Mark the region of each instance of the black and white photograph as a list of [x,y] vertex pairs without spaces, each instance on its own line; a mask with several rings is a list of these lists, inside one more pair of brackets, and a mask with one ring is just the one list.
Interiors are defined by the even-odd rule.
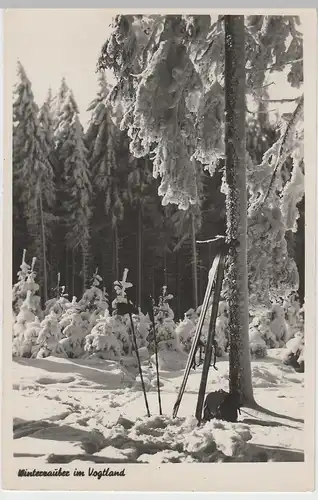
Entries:
[[[260,464],[263,491],[278,463],[289,463],[280,489],[310,489],[314,482],[313,442],[314,374],[313,357],[315,325],[307,323],[314,313],[314,253],[315,229],[308,217],[315,218],[315,155],[306,152],[315,147],[317,131],[307,125],[307,81],[315,82],[316,76],[304,71],[305,36],[315,41],[315,23],[309,23],[310,12],[256,11],[165,12],[158,10],[131,13],[104,9],[9,9],[7,20],[9,91],[11,156],[6,168],[10,171],[4,218],[9,219],[11,236],[4,240],[4,295],[7,320],[4,369],[8,384],[3,396],[10,422],[5,434],[10,435],[10,469],[12,489],[60,489],[72,480],[71,489],[81,489],[120,490],[131,474],[139,488],[156,480],[146,467],[170,473],[154,490],[171,490],[176,476],[179,490],[192,489],[191,472],[182,478],[182,464],[190,471],[206,467],[202,490],[214,491],[214,477],[232,464]],[[256,485],[253,468],[244,470],[246,491]],[[316,46],[307,57],[307,69],[316,65]],[[307,268],[308,251],[313,261]],[[227,492],[229,475],[222,489]],[[316,114],[314,94],[312,116]]]

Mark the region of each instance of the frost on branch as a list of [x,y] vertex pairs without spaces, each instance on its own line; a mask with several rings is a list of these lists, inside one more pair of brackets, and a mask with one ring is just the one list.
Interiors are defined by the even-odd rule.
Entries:
[[253,92],[253,89],[259,89],[264,85],[265,77],[268,72],[283,71],[288,64],[290,70],[287,77],[291,85],[298,88],[303,83],[303,69],[302,34],[298,31],[296,27],[298,20],[297,16],[272,16],[255,15],[251,16],[246,16],[246,48],[248,64],[247,69],[247,85]]
[[[269,308],[272,302],[277,302],[280,298],[284,299],[299,288],[299,278],[296,264],[288,254],[285,236],[286,230],[294,228],[298,217],[297,204],[302,199],[303,189],[303,176],[299,169],[303,159],[303,97],[301,97],[290,119],[281,128],[281,134],[279,138],[264,155],[261,164],[254,168],[251,158],[247,156],[247,176],[249,195],[248,224],[248,255],[250,307],[254,308],[261,304]],[[284,164],[290,156],[293,160],[293,168],[290,181],[285,184],[281,171]]]
[[304,195],[304,138],[303,123],[300,127],[296,129],[296,139],[291,156],[293,163],[293,167],[291,177],[284,187],[282,194],[281,208],[284,221],[287,230],[297,231],[297,221],[299,217],[299,212],[297,206],[302,199]]
[[209,90],[202,96],[197,114],[196,133],[198,139],[194,156],[196,159],[202,163],[212,177],[219,159],[224,157],[224,90],[221,86],[218,81],[215,81]]
[[260,210],[250,211],[248,222],[248,251],[247,255],[249,279],[249,289],[250,311],[262,304],[270,309],[271,303],[287,297],[293,292],[297,290],[299,285],[299,278],[296,263],[289,257],[287,249],[287,243],[285,237],[285,226],[283,222],[280,208],[276,206],[270,207],[267,205]]
[[[194,122],[193,117],[186,106],[186,100],[199,86],[199,81],[187,52],[185,46],[172,39],[161,42],[158,48],[141,77],[136,92],[136,98],[133,109],[133,121],[127,133],[132,140],[130,144],[130,150],[137,157],[143,156],[150,153],[153,157],[153,174],[156,179],[159,175],[162,179],[158,194],[163,197],[163,204],[174,203],[183,209],[197,202],[197,191],[195,175],[195,164],[190,160],[195,147],[192,141]],[[150,146],[157,144],[152,151]]]

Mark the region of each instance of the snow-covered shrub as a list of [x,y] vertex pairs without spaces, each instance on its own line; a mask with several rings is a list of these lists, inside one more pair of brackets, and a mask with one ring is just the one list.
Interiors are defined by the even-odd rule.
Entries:
[[54,312],[59,319],[60,319],[67,310],[67,309],[71,307],[72,303],[67,299],[67,294],[54,298],[48,300],[45,304],[45,316],[51,313],[52,312]]
[[175,333],[179,343],[180,347],[184,349],[184,351],[188,353],[190,351],[193,337],[195,333],[196,323],[197,319],[197,315],[194,309],[189,309],[184,315],[184,319],[179,322],[176,326]]
[[285,364],[293,366],[297,371],[304,372],[304,351],[305,347],[304,334],[304,309],[300,309],[298,316],[298,328],[299,328],[294,337],[289,340],[286,345],[286,349],[284,349],[283,357],[283,361]]
[[62,335],[62,339],[59,341],[66,355],[71,358],[75,358],[81,356],[84,352],[85,337],[88,333],[87,326],[83,320],[81,314],[81,312],[74,300],[72,307],[71,307],[65,312],[59,322],[59,326],[61,329]]
[[25,261],[26,250],[24,249],[23,253],[22,262],[20,266],[20,270],[17,274],[18,278],[18,282],[13,286],[12,293],[12,299],[13,309],[14,313],[18,314],[21,306],[26,297],[27,292],[28,288],[27,283],[27,278],[30,270],[30,266]]
[[[260,339],[265,342],[266,348],[278,348],[284,346],[289,337],[288,327],[285,320],[285,315],[283,307],[278,304],[274,304],[271,309],[264,308],[254,309],[252,319],[249,326],[250,334],[250,343],[253,338],[253,349],[251,346],[251,352],[256,349],[256,345],[259,345],[262,352],[263,341],[259,344]],[[255,333],[257,329],[258,334]]]
[[[260,309],[254,312],[255,316],[252,319],[249,326],[250,331],[257,330],[261,338],[265,343],[268,348],[274,348],[278,347],[278,343],[276,338],[271,329],[271,311],[267,309],[260,308]],[[254,336],[257,334],[253,334]]]
[[275,337],[279,348],[285,345],[288,339],[289,335],[288,328],[285,319],[285,314],[284,310],[282,306],[278,304],[273,304],[271,312],[271,318],[270,327],[271,331]]
[[34,313],[34,307],[33,298],[31,290],[27,290],[27,295],[21,306],[18,314],[13,325],[13,355],[27,357],[31,357],[33,353],[37,338],[38,330],[40,326],[40,321]]
[[18,316],[21,307],[27,296],[27,292],[30,291],[31,293],[32,299],[31,307],[34,313],[39,317],[40,317],[42,313],[40,303],[40,297],[36,294],[39,290],[39,285],[35,281],[36,274],[34,270],[36,260],[35,256],[32,260],[31,266],[27,264],[25,260],[26,250],[24,250],[23,253],[22,264],[21,262],[20,271],[17,273],[18,277],[18,281],[13,287],[12,293],[13,313]]
[[55,313],[58,319],[60,319],[66,310],[71,307],[72,303],[68,299],[68,295],[65,291],[65,286],[60,286],[60,272],[57,275],[57,286],[53,289],[54,297],[48,300],[45,304],[45,313],[44,311],[45,316],[53,312]]
[[216,321],[215,330],[216,352],[216,356],[223,356],[226,352],[229,343],[228,338],[228,306],[227,302],[223,300],[219,302],[218,315]]
[[[220,300],[219,305],[217,317],[215,325],[215,336],[216,354],[218,357],[223,356],[226,352],[229,343],[228,338],[228,303],[224,300]],[[212,297],[210,299],[208,307],[203,323],[201,335],[201,339],[204,345],[206,344],[209,330],[210,320],[212,309]],[[196,311],[192,317],[196,327],[200,314],[202,306],[199,306]],[[191,342],[189,339],[190,349],[191,347],[192,339],[195,333],[195,327],[191,333]],[[188,322],[184,320],[184,328],[187,323],[189,327],[190,326]]]
[[261,358],[266,357],[267,353],[267,349],[265,340],[262,338],[261,333],[255,325],[256,324],[251,324],[249,328],[249,342],[251,357],[254,358]]
[[138,314],[133,314],[132,316],[136,338],[138,348],[148,348],[148,338],[151,327],[151,322],[148,314],[145,316],[139,307]]
[[177,338],[175,330],[176,330],[176,325],[174,321],[174,311],[170,308],[169,301],[174,297],[170,294],[167,294],[167,288],[165,285],[162,290],[162,294],[159,299],[159,304],[154,309],[154,316],[156,332],[156,336],[158,345],[158,349],[169,349],[174,350],[179,347]]
[[[130,319],[128,314],[119,314],[118,307],[119,303],[127,303],[126,290],[133,285],[126,281],[128,270],[125,269],[122,281],[114,281],[114,288],[116,296],[112,303],[112,316],[105,307],[104,315],[96,319],[97,323],[90,332],[86,335],[85,346],[85,352],[92,354],[96,354],[106,359],[117,358],[127,356],[131,356],[133,351],[133,344],[131,334],[131,326]],[[149,335],[145,330],[145,323],[144,319],[139,318],[138,315],[134,315],[133,323],[134,322],[137,345],[139,344],[138,339],[141,345],[145,339],[145,335]]]
[[92,283],[90,288],[85,291],[81,299],[78,303],[78,307],[82,310],[82,318],[88,322],[90,330],[96,323],[97,318],[101,315],[103,315],[108,308],[108,296],[106,292],[105,288],[101,289],[102,279],[98,274],[98,269],[96,269],[92,279]]
[[35,352],[37,358],[43,358],[48,356],[53,355],[64,353],[64,350],[59,342],[62,337],[61,329],[59,323],[57,315],[52,311],[42,320],[38,334],[37,340],[37,344],[38,348],[36,354]]
[[286,324],[287,322],[288,332],[289,338],[292,338],[302,327],[302,310],[298,299],[295,294],[291,294],[289,297],[284,300],[283,306],[285,314]]
[[283,359],[284,364],[293,366],[296,370],[300,372],[304,372],[304,332],[298,332],[293,338],[288,341],[286,345],[286,349],[284,350]]

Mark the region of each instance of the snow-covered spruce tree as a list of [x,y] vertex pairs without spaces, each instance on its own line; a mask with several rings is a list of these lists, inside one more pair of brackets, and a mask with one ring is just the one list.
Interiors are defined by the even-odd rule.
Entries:
[[[123,219],[124,211],[124,204],[125,192],[120,181],[120,172],[122,169],[122,162],[118,151],[124,151],[122,142],[123,138],[119,134],[113,122],[113,117],[108,105],[106,107],[106,99],[108,95],[109,89],[104,73],[100,73],[98,81],[98,92],[96,98],[93,100],[88,109],[92,113],[88,128],[85,135],[85,141],[88,151],[88,160],[92,174],[92,184],[94,191],[94,202],[92,220],[95,226],[104,228],[108,233],[112,233],[112,251],[113,257],[112,270],[112,281],[119,279],[119,260],[118,253],[119,249],[118,232],[118,223]],[[110,224],[105,222],[104,212],[110,217]],[[100,238],[100,234],[96,235]]]
[[27,295],[28,285],[27,279],[31,268],[29,264],[25,260],[26,253],[26,249],[23,250],[22,262],[20,266],[20,270],[17,274],[18,278],[18,282],[14,284],[12,291],[12,300],[13,312],[17,315],[19,311],[21,306]]
[[27,264],[25,260],[26,250],[24,250],[23,253],[22,262],[20,268],[22,270],[17,273],[19,278],[17,283],[13,287],[12,295],[13,305],[13,311],[15,316],[18,314],[23,303],[27,296],[27,292],[30,291],[32,298],[32,310],[39,318],[42,314],[41,307],[40,301],[41,302],[40,296],[38,294],[40,287],[35,281],[36,276],[35,269],[36,259],[37,258],[33,257],[31,266]]
[[124,274],[122,280],[116,280],[114,283],[114,290],[116,294],[115,298],[112,302],[112,316],[113,320],[112,325],[112,330],[116,337],[122,345],[122,352],[124,356],[131,356],[134,349],[133,344],[131,337],[131,328],[130,319],[128,314],[123,314],[125,315],[118,314],[118,304],[123,303],[127,303],[128,301],[126,290],[132,287],[132,283],[127,282],[128,269],[124,269]]
[[62,337],[59,342],[60,343],[65,354],[70,358],[76,358],[81,357],[84,353],[85,338],[89,331],[89,322],[82,318],[82,312],[76,300],[76,297],[73,297],[72,303],[61,317],[59,321],[59,328],[61,329]]
[[[153,176],[162,178],[158,193],[163,197],[162,204],[173,203],[184,209],[198,202],[197,173],[193,159],[197,159],[212,175],[220,157],[224,157],[224,53],[225,49],[223,15],[214,21],[208,16],[120,16],[114,20],[114,29],[103,48],[99,63],[101,68],[112,68],[117,81],[108,99],[116,106],[119,101],[123,108],[121,127],[126,128],[131,139],[130,148],[135,157],[145,156],[151,151],[153,162]],[[241,58],[247,65],[247,93],[254,95],[264,85],[267,74],[273,71],[280,70],[289,62],[291,70],[287,78],[294,84],[297,75],[301,80],[301,38],[296,28],[297,19],[289,16],[250,16],[240,20],[241,40],[245,37],[246,43],[242,50]],[[237,227],[233,210],[228,209],[228,234],[232,263],[229,267],[229,272],[238,276],[241,283],[229,288],[230,306],[229,329],[231,333],[231,388],[239,385],[244,400],[253,400],[249,362],[247,300],[247,272],[245,258],[246,234],[246,211],[244,205],[238,205],[235,189],[228,166],[226,182],[230,181],[228,204],[238,207],[237,215],[240,215],[240,237],[239,246],[245,251],[239,252],[235,243],[237,239]],[[241,98],[239,117],[244,116],[245,102]],[[240,149],[242,166],[245,155],[243,142]],[[285,42],[290,34],[292,40],[288,46]],[[245,176],[243,165],[240,171],[241,179]],[[240,253],[243,259],[239,262],[234,261]],[[244,130],[244,121],[240,118],[240,128]],[[243,312],[239,324],[238,312]],[[234,15],[232,22],[238,22]]]
[[61,273],[63,281],[67,290],[74,295],[75,293],[75,280],[74,276],[76,272],[73,254],[66,245],[66,228],[64,222],[65,211],[64,208],[65,199],[64,188],[64,165],[63,160],[59,158],[57,144],[58,130],[62,119],[61,108],[69,91],[65,78],[62,78],[57,94],[53,96],[50,106],[51,114],[53,121],[54,156],[56,161],[53,165],[55,175],[56,193],[56,200],[54,214],[56,218],[52,230],[52,235],[51,244],[49,248],[51,271],[51,279],[54,284],[57,273]]
[[195,334],[196,323],[198,319],[198,317],[194,309],[190,309],[184,314],[184,318],[176,325],[175,333],[179,343],[180,347],[184,349],[186,352],[190,352],[191,347],[194,334]]
[[171,218],[175,228],[176,235],[179,241],[174,248],[174,252],[178,251],[186,243],[190,243],[191,247],[191,255],[193,291],[193,305],[196,310],[199,304],[198,289],[198,258],[196,244],[196,233],[200,230],[202,223],[202,217],[199,204],[190,206],[187,210],[178,210],[174,212]]
[[101,288],[102,284],[102,279],[98,273],[98,268],[94,272],[91,282],[91,287],[85,291],[81,299],[78,304],[82,311],[82,319],[88,321],[90,330],[96,323],[97,319],[100,315],[104,315],[105,311],[108,310],[108,295],[106,292],[105,288]]
[[163,285],[162,289],[162,293],[159,298],[158,305],[154,309],[154,316],[156,332],[156,336],[158,345],[158,350],[175,350],[179,347],[178,340],[176,334],[176,325],[174,321],[174,313],[169,304],[173,297],[173,295],[167,293],[167,287]]
[[73,253],[73,261],[76,257],[76,252],[80,249],[81,257],[81,264],[82,286],[84,292],[86,288],[89,240],[90,236],[89,231],[91,212],[91,200],[92,190],[89,175],[89,167],[87,159],[87,152],[84,142],[84,137],[83,128],[79,119],[78,107],[71,91],[68,91],[60,108],[58,118],[58,126],[55,132],[56,151],[57,157],[61,167],[60,188],[63,204],[63,217],[66,230],[66,242],[67,246]]
[[54,312],[58,319],[60,319],[66,310],[71,307],[71,303],[68,299],[68,295],[65,291],[65,286],[60,284],[60,272],[57,275],[57,282],[56,287],[52,290],[55,296],[47,301],[45,305],[45,313],[44,311],[45,316],[52,312]]
[[283,354],[283,362],[294,367],[296,371],[300,372],[304,372],[305,368],[304,363],[304,353],[305,349],[304,330],[304,324],[303,326],[304,319],[303,314],[304,312],[302,308],[299,317],[299,329],[291,339],[287,342],[286,347]]
[[36,350],[37,337],[40,326],[40,320],[35,314],[38,307],[38,297],[28,288],[25,300],[21,305],[20,310],[13,325],[13,336],[12,353],[14,356],[31,357]]
[[[38,116],[41,128],[43,132],[46,145],[49,155],[49,160],[52,167],[55,183],[55,190],[56,188],[56,175],[58,167],[58,161],[55,153],[54,132],[53,98],[51,89],[50,87],[47,96],[47,97],[40,109]],[[48,290],[52,289],[55,276],[57,269],[55,262],[55,254],[57,251],[57,242],[55,241],[56,233],[56,229],[59,225],[59,220],[55,213],[56,204],[55,202],[49,215],[49,220],[50,224],[45,226],[45,236],[47,243],[47,248],[46,257],[48,265],[47,276]]]
[[84,349],[89,356],[96,356],[105,359],[113,359],[120,360],[123,355],[124,348],[122,343],[114,331],[114,319],[109,313],[108,309],[106,309],[103,316],[100,316],[97,320],[95,325],[90,332],[85,338],[85,342]]
[[66,98],[68,91],[69,93],[69,88],[66,82],[66,80],[64,76],[61,81],[59,89],[56,96],[53,97],[52,102],[52,106],[51,106],[53,118],[53,126],[54,132],[59,126],[60,121],[59,119],[62,107]]
[[[292,324],[286,325],[283,309],[280,304],[282,300],[286,304],[299,288],[299,276],[296,263],[289,254],[286,236],[287,231],[295,231],[299,214],[297,205],[304,195],[303,152],[303,98],[296,103],[295,109],[288,121],[282,124],[279,138],[264,155],[261,164],[256,168],[249,163],[248,180],[250,195],[249,220],[249,248],[248,253],[249,271],[254,279],[249,281],[250,301],[250,312],[254,318],[252,322],[253,326],[257,323],[259,332],[268,347],[284,346],[291,334]],[[283,169],[285,161],[292,158],[292,170],[290,178],[286,183]],[[292,323],[293,319],[287,318]]]
[[127,151],[129,156],[128,157],[129,174],[128,175],[128,189],[129,201],[132,207],[135,209],[137,217],[137,274],[138,278],[137,283],[137,303],[140,308],[142,304],[142,296],[143,254],[144,219],[148,212],[148,204],[151,203],[151,184],[153,180],[150,163],[148,158],[143,159],[141,158],[135,159],[132,154]]
[[[118,314],[118,303],[127,302],[126,288],[132,288],[132,284],[126,281],[127,274],[125,270],[123,281],[115,281],[114,288],[116,296],[112,303],[113,312],[110,316],[108,309],[105,312],[104,316],[100,316],[97,321],[90,334],[86,336],[85,349],[89,355],[93,354],[106,359],[119,359],[123,357],[130,357],[134,350],[132,339],[131,324],[128,314]],[[148,343],[147,339],[150,327],[150,321],[148,316],[143,315],[139,308],[139,314],[132,315],[138,350],[143,348],[143,355],[148,354],[147,347]]]
[[55,187],[52,166],[50,160],[50,150],[38,116],[39,109],[35,102],[30,82],[22,65],[18,62],[17,74],[19,78],[14,90],[13,115],[13,170],[14,192],[22,204],[26,217],[29,235],[32,241],[32,250],[38,260],[40,267],[39,278],[43,291],[44,300],[47,300],[48,287],[47,274],[47,260],[46,256],[47,246],[46,236],[51,220],[51,210],[54,200]]
[[33,354],[33,357],[41,358],[45,358],[51,355],[66,355],[62,346],[59,341],[60,341],[62,337],[61,330],[58,317],[54,311],[52,310],[41,322],[36,342],[37,348]]

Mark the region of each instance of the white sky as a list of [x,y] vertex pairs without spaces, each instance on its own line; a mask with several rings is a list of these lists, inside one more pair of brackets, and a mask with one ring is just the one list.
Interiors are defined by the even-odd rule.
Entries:
[[80,110],[82,119],[85,124],[89,116],[86,112],[87,107],[96,94],[97,84],[96,65],[101,48],[110,32],[110,25],[112,18],[105,10],[87,9],[26,9],[15,11],[14,24],[18,23],[15,35],[10,37],[11,46],[10,57],[21,62],[32,84],[33,91],[37,104],[41,106],[45,99],[50,85],[54,94],[58,90],[62,77],[66,78],[68,86],[72,89]]
[[[7,38],[10,45],[10,56],[14,61],[20,60],[31,82],[37,104],[41,106],[46,97],[48,88],[52,87],[53,95],[58,90],[62,77],[66,78],[67,83],[73,92],[78,104],[84,127],[90,117],[86,110],[91,100],[95,97],[97,88],[96,65],[101,48],[111,30],[110,25],[112,18],[109,11],[102,9],[15,9],[10,13],[14,20],[14,29],[12,26]],[[271,98],[288,98],[297,96],[300,92],[291,88],[286,82],[286,76],[282,74],[275,75],[276,84],[269,88]],[[294,104],[287,104],[279,108],[285,112],[294,108]],[[271,109],[277,109],[277,104],[272,104]],[[12,71],[16,71],[14,64]]]

